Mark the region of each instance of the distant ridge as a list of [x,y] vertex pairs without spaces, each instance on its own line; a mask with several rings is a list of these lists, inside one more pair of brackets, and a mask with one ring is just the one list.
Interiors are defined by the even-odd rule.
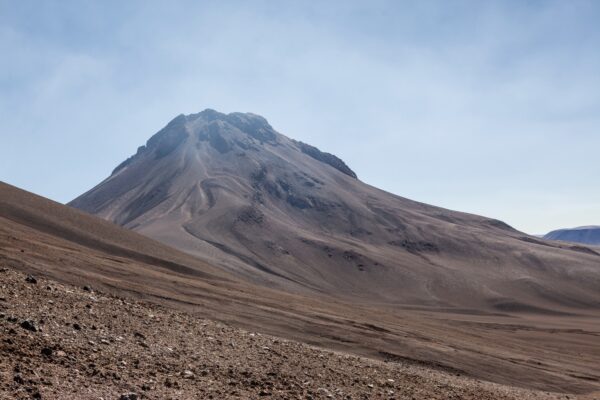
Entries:
[[600,226],[585,226],[568,229],[561,229],[553,231],[545,235],[544,239],[578,243],[593,245],[600,245]]

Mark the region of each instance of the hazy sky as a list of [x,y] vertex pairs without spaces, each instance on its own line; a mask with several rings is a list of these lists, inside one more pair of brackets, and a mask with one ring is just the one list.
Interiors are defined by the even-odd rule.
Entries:
[[339,155],[356,171],[361,180],[400,195],[440,206],[498,218],[528,233],[541,233],[557,228],[600,223],[600,1],[582,1],[347,1],[65,1],[0,0],[0,180],[65,203],[107,177],[113,168],[176,115],[213,108],[223,112],[249,111],[265,116],[279,132]]

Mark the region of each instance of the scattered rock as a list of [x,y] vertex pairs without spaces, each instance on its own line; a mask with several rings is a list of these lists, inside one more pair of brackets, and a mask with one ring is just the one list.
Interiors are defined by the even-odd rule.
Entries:
[[125,393],[120,395],[119,400],[138,400],[138,397],[137,393],[131,392],[129,393]]
[[92,288],[91,287],[86,285],[87,286],[83,286],[83,290],[88,292],[92,292]]
[[27,282],[33,284],[37,284],[37,280],[34,276],[30,275],[28,275],[25,280]]
[[29,320],[25,320],[20,324],[21,328],[22,328],[29,331],[36,332],[38,331],[38,329],[34,323],[34,322]]
[[[495,396],[480,382],[463,385],[442,385],[434,379],[411,374],[407,380],[402,369],[396,369],[395,363],[384,364],[371,360],[366,362],[357,357],[344,357],[310,348],[298,343],[255,333],[240,331],[228,326],[136,301],[122,302],[107,294],[94,303],[93,312],[82,309],[91,296],[78,289],[65,296],[67,286],[54,282],[53,291],[33,290],[25,280],[25,275],[10,272],[1,276],[0,291],[9,301],[0,303],[0,398],[38,399],[45,398],[88,398],[108,400],[210,398],[214,399],[231,398],[356,399],[379,398],[383,399],[402,398],[418,393],[417,398],[484,399],[530,398]],[[149,318],[150,311],[159,313],[160,317]],[[42,331],[35,335],[20,330]],[[81,332],[76,334],[71,330],[81,328]],[[18,294],[13,287],[22,288]]]
[[138,338],[143,340],[146,339],[145,335],[142,335],[144,334],[138,332],[134,332],[134,337]]

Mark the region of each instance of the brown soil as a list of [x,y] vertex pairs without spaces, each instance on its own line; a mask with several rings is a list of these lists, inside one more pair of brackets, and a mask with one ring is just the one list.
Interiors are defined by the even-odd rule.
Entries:
[[479,381],[451,373],[432,370],[400,362],[383,362],[314,348],[304,344],[240,329],[151,303],[117,297],[89,288],[75,287],[36,277],[36,283],[28,282],[26,275],[3,267],[0,271],[0,398],[13,399],[188,399],[263,398],[286,399],[543,399],[575,398],[571,396],[523,390]]

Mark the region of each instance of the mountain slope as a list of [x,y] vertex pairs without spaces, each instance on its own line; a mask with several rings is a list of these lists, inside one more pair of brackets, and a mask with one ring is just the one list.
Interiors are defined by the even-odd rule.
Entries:
[[545,235],[543,239],[552,240],[556,240],[568,242],[580,243],[590,245],[600,245],[600,226],[586,226],[570,229],[562,229],[553,231]]
[[[372,305],[353,299],[345,301],[324,294],[296,295],[246,283],[202,261],[93,216],[20,190],[0,182],[0,271],[6,267],[80,286],[91,285],[93,289],[125,296],[145,299],[182,310],[196,317],[204,317],[252,330],[297,340],[324,348],[364,355],[393,363],[424,366],[510,385],[554,391],[583,393],[600,389],[600,377],[596,367],[600,361],[597,339],[600,334],[600,315],[597,309],[578,309],[576,316],[558,313],[526,314],[507,311],[503,313],[441,308],[421,310],[414,307],[383,304]],[[23,303],[30,293],[22,293],[8,282],[1,281],[8,294],[0,297],[0,311],[9,317],[12,310],[25,319],[29,310]],[[169,324],[169,328],[177,331],[190,328]],[[126,317],[117,313],[110,313],[121,319]]]
[[496,220],[442,209],[395,196],[361,182],[350,168],[339,158],[279,134],[259,115],[238,113],[222,114],[210,109],[197,114],[178,116],[140,148],[136,154],[117,167],[109,178],[73,201],[71,205],[139,232],[199,257],[253,283],[299,292],[320,292],[367,302],[495,310],[556,311],[572,308],[599,308],[600,255],[590,249],[547,242],[527,236]]

